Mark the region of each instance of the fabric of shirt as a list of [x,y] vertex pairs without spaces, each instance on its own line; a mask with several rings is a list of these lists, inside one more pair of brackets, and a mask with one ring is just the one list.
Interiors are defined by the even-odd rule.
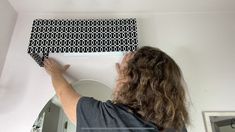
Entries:
[[[152,123],[144,120],[139,116],[131,111],[130,110],[127,106],[119,104],[115,104],[113,103],[109,100],[105,102],[102,102],[95,99],[91,97],[81,97],[77,104],[77,119],[76,132],[159,132],[158,128]],[[173,129],[169,129],[165,131],[168,132],[175,132],[175,130]],[[182,132],[187,132],[186,129],[183,129]]]

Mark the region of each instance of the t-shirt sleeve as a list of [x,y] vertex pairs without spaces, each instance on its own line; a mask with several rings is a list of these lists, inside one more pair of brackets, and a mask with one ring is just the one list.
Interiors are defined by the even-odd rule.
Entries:
[[106,102],[102,102],[95,99],[91,97],[81,97],[78,102],[77,105],[76,113],[77,115],[77,130],[84,129],[86,129],[98,127],[104,127],[106,126],[104,121],[99,121],[106,118],[105,115],[107,115],[107,110]]
[[[114,104],[109,100],[105,102],[102,102],[95,99],[91,97],[81,97],[78,102],[76,111],[77,117],[77,124],[76,129],[77,127],[77,132],[110,132],[112,128],[112,132],[129,132],[133,131],[128,129],[134,127],[141,128],[139,127],[153,126],[147,124],[143,122],[138,118],[129,112],[124,109],[124,107],[118,106]],[[115,128],[121,128],[119,129],[113,129]],[[150,130],[146,132],[148,132],[152,131]],[[147,131],[145,129],[144,132],[145,132]],[[156,131],[155,128],[154,131]]]

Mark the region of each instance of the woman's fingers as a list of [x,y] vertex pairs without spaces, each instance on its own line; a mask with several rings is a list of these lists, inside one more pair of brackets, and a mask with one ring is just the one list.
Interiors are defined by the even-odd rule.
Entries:
[[117,63],[115,65],[117,73],[120,73],[120,65],[121,64]]
[[51,58],[49,59],[51,64],[57,66],[61,65],[55,60]]
[[52,64],[51,59],[47,58],[49,59],[45,59],[44,61],[44,65],[45,63],[48,67],[49,66]]
[[71,66],[68,64],[64,66],[64,71],[65,71]]
[[126,62],[131,59],[134,55],[134,53],[130,52],[126,54],[123,59],[122,62]]
[[48,58],[49,59],[46,58],[43,63],[44,63],[44,67],[47,72],[50,72],[52,69],[52,63],[50,59]]
[[126,58],[126,61],[130,60],[134,55],[135,54],[131,52],[127,54],[125,60]]
[[48,66],[48,67],[52,67],[57,65],[57,64],[53,59],[49,58],[48,58],[44,60],[44,64]]
[[69,65],[68,64],[63,66],[58,63],[58,62],[51,58],[46,58],[48,59],[45,59],[43,63],[44,63],[44,67],[46,71],[50,74],[57,73],[63,73],[71,66]]
[[49,61],[45,59],[43,63],[45,68],[48,67],[49,63],[47,62]]
[[129,53],[125,54],[125,55],[123,59],[123,62],[127,62],[126,61],[128,57]]

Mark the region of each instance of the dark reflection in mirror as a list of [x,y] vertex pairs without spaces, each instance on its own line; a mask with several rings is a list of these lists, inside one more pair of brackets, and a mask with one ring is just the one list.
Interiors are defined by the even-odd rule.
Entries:
[[235,116],[211,116],[210,119],[212,126],[215,132],[235,132]]
[[205,124],[206,126],[207,132],[235,132],[235,112],[224,112],[221,111],[217,112],[203,112]]
[[[55,95],[53,98],[48,101],[48,102],[41,111],[38,116],[32,127],[31,132],[76,132],[76,126],[68,119],[63,110],[60,103],[59,99]],[[90,80],[84,80],[73,84],[72,87],[82,95],[85,96],[93,97],[99,100],[103,101],[110,100],[111,98],[112,92],[111,88],[110,88],[103,84],[99,82]]]

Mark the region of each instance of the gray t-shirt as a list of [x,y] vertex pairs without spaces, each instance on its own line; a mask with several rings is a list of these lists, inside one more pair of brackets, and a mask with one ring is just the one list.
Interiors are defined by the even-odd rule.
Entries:
[[[122,105],[118,104],[114,104],[109,100],[105,102],[102,102],[95,99],[91,97],[81,97],[78,103],[77,104],[77,132],[159,132],[157,128],[153,123],[149,122],[147,122],[142,119],[137,115],[129,110],[127,106]],[[175,132],[174,130],[170,130],[166,132]],[[185,128],[182,132],[187,132]]]

